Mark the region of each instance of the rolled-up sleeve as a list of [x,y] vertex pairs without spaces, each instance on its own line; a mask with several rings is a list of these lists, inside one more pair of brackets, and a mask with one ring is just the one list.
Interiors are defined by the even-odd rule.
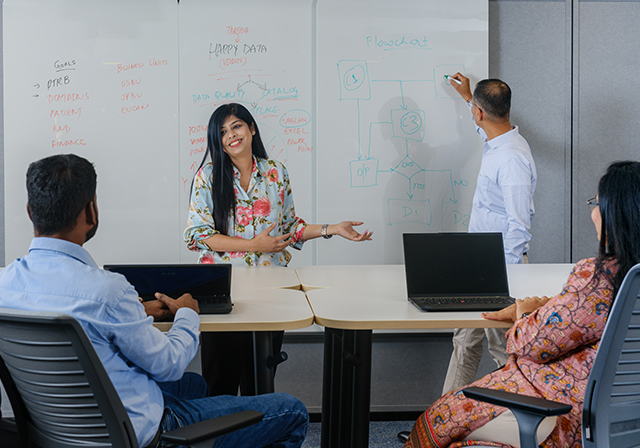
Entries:
[[283,190],[283,216],[283,229],[284,233],[293,233],[293,234],[290,246],[296,249],[300,250],[303,246],[304,241],[302,237],[304,230],[307,225],[305,221],[297,216],[296,217],[295,209],[288,171],[282,166],[283,171],[282,175],[283,179],[282,192]]
[[203,241],[218,233],[216,229],[212,214],[213,206],[212,195],[213,193],[210,181],[211,177],[211,168],[209,163],[200,169],[194,178],[189,207],[187,226],[184,232],[184,241],[190,251],[194,251],[209,250],[209,248]]

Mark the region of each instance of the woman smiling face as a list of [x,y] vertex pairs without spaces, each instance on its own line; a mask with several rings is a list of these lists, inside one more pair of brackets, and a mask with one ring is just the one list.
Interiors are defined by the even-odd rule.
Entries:
[[224,120],[221,130],[221,138],[224,150],[232,159],[242,157],[250,156],[252,153],[252,142],[255,129],[244,121],[233,115],[231,115]]

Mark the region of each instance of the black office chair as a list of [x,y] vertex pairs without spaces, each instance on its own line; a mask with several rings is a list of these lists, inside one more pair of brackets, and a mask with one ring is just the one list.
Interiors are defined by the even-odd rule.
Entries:
[[[9,418],[3,415],[0,415],[0,440],[2,440],[2,448],[19,448],[20,444],[18,437],[17,430],[17,426],[14,418]],[[3,403],[0,399],[0,405]],[[0,360],[1,363],[1,357]]]
[[[640,263],[628,272],[620,288],[609,314],[607,322],[588,381],[583,407],[582,424],[582,439],[584,448],[618,448],[637,447],[640,443]],[[569,412],[572,407],[537,398],[525,397],[510,393],[473,387],[462,390],[466,397],[510,408],[518,420],[521,448],[537,448],[536,429],[544,417],[551,415],[558,415]]]
[[[75,318],[60,313],[18,311],[0,308],[0,376],[13,408],[21,448],[37,446],[43,448],[88,447],[138,448],[137,439],[128,415],[93,346],[83,328]],[[250,410],[205,421],[157,435],[150,447],[156,445],[159,439],[175,444],[195,447],[212,446],[215,438],[258,422],[264,417],[262,413]]]

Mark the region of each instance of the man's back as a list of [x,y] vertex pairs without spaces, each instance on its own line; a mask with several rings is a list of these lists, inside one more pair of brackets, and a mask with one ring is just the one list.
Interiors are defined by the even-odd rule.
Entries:
[[75,317],[83,326],[93,344],[125,406],[141,443],[148,442],[157,429],[163,412],[162,394],[155,381],[170,381],[180,379],[185,369],[197,350],[199,317],[192,311],[185,311],[179,314],[193,315],[184,320],[183,326],[187,331],[174,331],[170,338],[179,339],[179,350],[171,347],[167,338],[152,326],[152,318],[147,317],[135,291],[122,276],[99,269],[86,250],[72,242],[51,238],[34,238],[28,255],[13,262],[0,273],[0,306],[24,310],[43,310],[61,312]]
[[469,226],[469,232],[501,232],[503,236],[507,263],[517,264],[522,262],[522,255],[527,251],[531,237],[530,228],[534,213],[533,196],[537,181],[536,167],[529,147],[525,139],[520,135],[517,126],[509,131],[489,141],[485,141],[483,157],[477,180]]

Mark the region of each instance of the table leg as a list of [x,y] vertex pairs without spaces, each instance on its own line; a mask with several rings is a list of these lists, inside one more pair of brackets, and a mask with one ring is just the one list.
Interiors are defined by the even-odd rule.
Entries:
[[372,330],[349,330],[325,328],[322,413],[321,448],[337,447],[368,448],[371,374]]
[[273,342],[272,344],[273,335],[271,331],[253,331],[254,358],[254,369],[255,391],[256,395],[268,393],[272,393],[275,391],[274,384],[274,369],[267,365],[269,361],[273,356]]

